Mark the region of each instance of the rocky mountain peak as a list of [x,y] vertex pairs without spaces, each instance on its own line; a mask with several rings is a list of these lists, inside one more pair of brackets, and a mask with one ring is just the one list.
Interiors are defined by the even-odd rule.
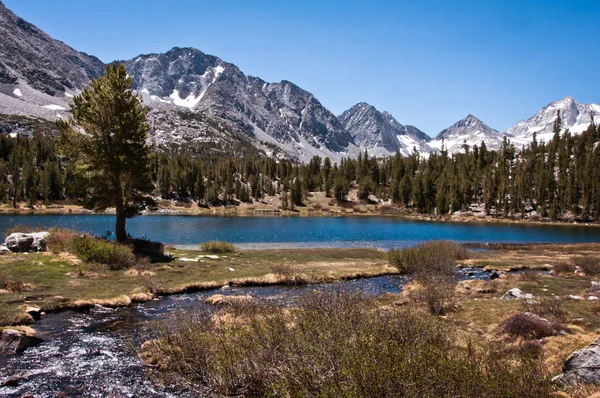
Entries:
[[552,102],[538,111],[535,115],[526,120],[520,121],[507,129],[506,134],[513,137],[516,142],[524,144],[530,141],[535,133],[538,140],[548,141],[552,138],[554,125],[559,110],[560,111],[562,131],[568,129],[573,134],[578,134],[586,130],[592,121],[592,119],[599,120],[600,116],[600,105],[596,104],[581,104],[572,97],[568,96],[558,101]]
[[427,137],[423,132],[411,126],[404,126],[397,121],[390,113],[378,111],[375,107],[366,103],[360,102],[338,116],[343,126],[352,136],[357,145],[361,148],[367,149],[372,155],[387,155],[392,154],[398,151],[406,155],[410,154],[415,146],[421,152],[429,153],[430,149],[424,141],[423,136]]
[[33,116],[53,121],[68,109],[69,98],[83,88],[93,77],[97,77],[103,73],[104,65],[99,59],[77,51],[60,41],[54,39],[30,23],[20,18],[0,3],[0,72],[0,114]]

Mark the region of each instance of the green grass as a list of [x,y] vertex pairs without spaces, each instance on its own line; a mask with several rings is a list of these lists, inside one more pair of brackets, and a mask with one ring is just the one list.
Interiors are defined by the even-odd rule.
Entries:
[[[280,264],[292,264],[298,272],[318,278],[336,278],[361,274],[373,275],[394,272],[384,261],[384,253],[371,249],[310,249],[306,250],[272,250],[246,251],[221,255],[216,259],[201,257],[198,262],[175,261],[149,264],[145,269],[148,276],[144,278],[136,275],[135,270],[110,270],[105,267],[98,272],[97,266],[85,264],[77,265],[70,264],[65,258],[49,253],[11,253],[0,257],[0,273],[12,280],[34,285],[33,291],[0,293],[0,325],[18,323],[22,313],[19,307],[27,302],[39,306],[47,312],[67,307],[77,300],[107,300],[121,296],[148,292],[148,278],[164,292],[184,291],[188,288],[225,285],[230,282],[247,283],[274,283],[263,280],[267,274],[272,274],[274,266]],[[197,258],[205,253],[191,250],[174,250],[176,257]]]

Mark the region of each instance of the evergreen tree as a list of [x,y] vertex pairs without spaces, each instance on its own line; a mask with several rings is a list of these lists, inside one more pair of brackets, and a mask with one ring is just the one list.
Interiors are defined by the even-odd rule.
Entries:
[[127,241],[126,220],[140,213],[145,208],[156,204],[147,194],[154,188],[150,177],[149,149],[146,143],[149,126],[146,120],[147,111],[143,106],[141,100],[132,90],[132,79],[128,76],[123,64],[112,63],[106,66],[106,71],[104,75],[92,81],[89,87],[84,88],[83,92],[74,98],[71,107],[73,114],[68,122],[58,120],[57,124],[61,132],[60,145],[63,152],[72,156],[75,161],[93,175],[94,186],[90,203],[97,211],[114,205],[116,212],[115,232],[117,241],[122,242]]

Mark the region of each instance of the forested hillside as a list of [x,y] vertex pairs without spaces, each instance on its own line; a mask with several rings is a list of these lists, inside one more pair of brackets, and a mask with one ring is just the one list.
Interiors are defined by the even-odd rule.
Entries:
[[[441,215],[458,211],[468,211],[473,204],[484,204],[486,214],[501,217],[518,217],[535,211],[539,217],[549,217],[553,220],[600,221],[600,129],[592,125],[580,135],[560,134],[560,116],[556,120],[554,138],[546,143],[535,139],[527,146],[518,149],[506,139],[498,152],[487,150],[485,144],[465,148],[465,153],[448,154],[445,149],[424,159],[415,152],[410,156],[397,155],[385,158],[370,157],[366,152],[356,159],[343,159],[339,164],[316,157],[306,164],[297,164],[290,161],[249,157],[241,158],[201,156],[176,150],[153,154],[151,168],[156,197],[196,203],[202,206],[216,206],[258,201],[267,196],[280,195],[281,208],[290,210],[302,205],[312,192],[320,191],[340,202],[344,201],[349,190],[357,187],[359,200],[384,202],[426,213]],[[85,205],[93,185],[74,163],[57,153],[55,140],[38,133],[32,139],[0,135],[0,201],[17,206],[20,201],[30,205],[69,202]]]

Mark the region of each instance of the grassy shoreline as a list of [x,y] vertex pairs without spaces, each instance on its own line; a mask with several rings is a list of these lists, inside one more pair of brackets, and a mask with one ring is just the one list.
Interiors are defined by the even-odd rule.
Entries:
[[[92,264],[82,264],[73,256],[66,253],[11,253],[0,257],[0,273],[23,282],[23,290],[18,292],[0,292],[0,327],[34,324],[32,317],[24,312],[26,306],[36,306],[46,313],[70,310],[88,310],[96,304],[109,307],[129,306],[133,303],[147,301],[159,296],[205,290],[216,290],[226,285],[257,286],[331,282],[346,279],[364,278],[398,273],[397,269],[390,266],[384,252],[374,249],[314,249],[281,249],[240,251],[216,255],[196,250],[174,250],[176,260],[149,264],[143,269],[107,270]],[[467,258],[459,260],[458,267],[475,267],[498,271],[501,277],[491,281],[469,280],[459,282],[455,289],[453,309],[441,317],[430,316],[416,298],[420,287],[416,281],[409,282],[400,294],[386,294],[375,299],[380,311],[403,309],[422,317],[459,330],[467,336],[517,347],[522,341],[501,333],[499,326],[508,317],[530,309],[523,300],[501,300],[502,295],[510,289],[518,288],[543,302],[544,298],[558,297],[561,301],[561,322],[569,333],[548,336],[539,345],[548,374],[556,375],[569,354],[591,343],[600,332],[600,301],[588,297],[600,296],[600,291],[589,289],[599,277],[572,270],[557,274],[554,269],[565,263],[577,264],[577,259],[588,257],[600,259],[600,243],[576,244],[524,244],[470,245],[475,249],[484,247],[485,251],[469,251]],[[220,309],[218,319],[243,320],[249,314],[228,315],[229,307]],[[578,398],[600,390],[587,388],[582,390],[568,390],[569,396]],[[526,270],[552,269],[550,273],[542,274]],[[515,269],[524,271],[520,273],[506,272]]]
[[[94,264],[84,265],[75,257],[66,253],[11,253],[0,257],[0,273],[10,280],[17,280],[22,285],[21,292],[0,291],[0,326],[32,324],[33,318],[24,312],[25,306],[34,305],[46,313],[70,310],[85,310],[97,304],[109,307],[127,306],[134,302],[150,301],[156,296],[222,288],[227,285],[248,286],[325,283],[341,280],[394,274],[398,272],[385,261],[385,253],[375,249],[302,249],[254,250],[218,255],[213,255],[195,250],[177,250],[172,251],[177,257],[174,261],[154,263],[143,270],[132,269],[113,271]],[[276,273],[281,264],[286,264],[291,271],[285,275]]]

